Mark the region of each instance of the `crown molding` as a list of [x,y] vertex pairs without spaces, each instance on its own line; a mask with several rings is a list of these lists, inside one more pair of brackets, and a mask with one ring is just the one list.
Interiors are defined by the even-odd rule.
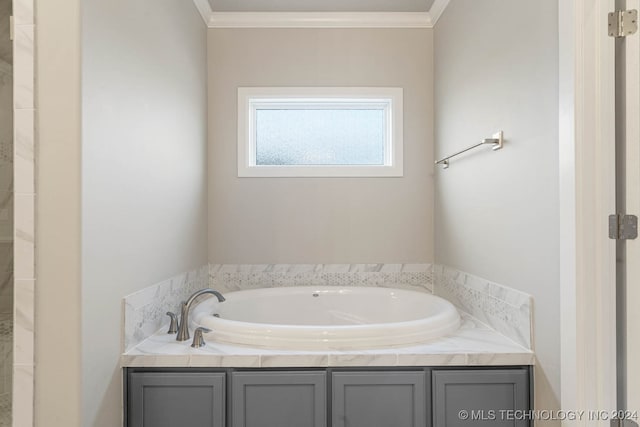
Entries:
[[448,5],[450,0],[435,0],[430,9],[429,12],[432,22],[432,26],[434,26]]
[[210,4],[208,0],[193,0],[194,3],[198,11],[207,25],[213,12],[211,8]]
[[[433,28],[431,15],[427,12],[211,12],[206,20],[208,28]],[[208,3],[207,0],[193,0],[200,3]]]
[[208,0],[193,0],[196,7],[206,24],[209,28],[432,28],[436,23],[448,5],[450,0],[435,0],[428,12],[213,12]]

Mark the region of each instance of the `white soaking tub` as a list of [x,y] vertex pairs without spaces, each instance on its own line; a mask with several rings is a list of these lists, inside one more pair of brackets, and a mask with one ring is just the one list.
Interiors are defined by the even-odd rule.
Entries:
[[202,326],[212,331],[204,336],[212,341],[263,348],[295,350],[348,350],[416,345],[452,333],[459,327],[460,317],[455,307],[447,301],[431,294],[415,291],[373,287],[306,286],[294,287],[268,288],[225,293],[226,301],[219,303],[216,298],[210,298],[198,304],[192,311],[193,327]]

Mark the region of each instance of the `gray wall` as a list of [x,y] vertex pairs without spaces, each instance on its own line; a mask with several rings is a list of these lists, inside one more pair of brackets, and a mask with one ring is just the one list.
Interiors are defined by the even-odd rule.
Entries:
[[536,368],[536,404],[537,408],[552,409],[558,405],[560,381],[559,275],[558,98],[558,43],[557,0],[500,0],[452,0],[435,27],[435,64],[436,156],[445,155],[489,136],[499,128],[505,131],[506,142],[503,151],[493,152],[485,147],[452,161],[450,169],[436,172],[436,193],[435,248],[438,262],[532,294],[535,301],[535,349],[539,364]]
[[118,367],[121,341],[121,300],[123,296],[181,272],[203,265],[206,261],[206,28],[192,2],[181,0],[115,0],[111,1],[83,0],[83,53],[82,238],[83,259],[82,274],[83,426],[120,426],[121,380]]
[[[304,263],[431,262],[433,258],[433,200],[432,87],[433,47],[431,30],[352,29],[210,29],[208,33],[209,83],[209,261],[216,263]],[[238,86],[391,86],[404,88],[404,178],[238,178],[236,157],[237,143],[237,90]]]

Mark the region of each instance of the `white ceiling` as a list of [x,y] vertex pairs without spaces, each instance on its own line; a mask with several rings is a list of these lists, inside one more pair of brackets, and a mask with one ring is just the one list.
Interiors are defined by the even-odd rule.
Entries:
[[435,0],[208,0],[213,12],[428,12]]

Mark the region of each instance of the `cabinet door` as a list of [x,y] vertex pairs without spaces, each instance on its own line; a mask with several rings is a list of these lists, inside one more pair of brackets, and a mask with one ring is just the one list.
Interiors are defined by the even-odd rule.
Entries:
[[425,427],[427,423],[426,408],[427,404],[425,380],[425,372],[333,372],[332,379],[333,400],[332,405],[332,427]]
[[236,372],[232,374],[232,427],[326,427],[326,372],[287,372],[279,371],[277,372]]
[[174,427],[178,426],[201,427],[225,427],[225,373],[176,373],[136,372],[129,375],[129,388],[128,427]]
[[522,412],[513,411],[529,411],[529,390],[528,371],[524,369],[511,369],[499,370],[451,370],[433,371],[432,378],[433,413],[434,427],[481,426],[497,426],[524,427],[529,425],[529,421],[522,419]]

